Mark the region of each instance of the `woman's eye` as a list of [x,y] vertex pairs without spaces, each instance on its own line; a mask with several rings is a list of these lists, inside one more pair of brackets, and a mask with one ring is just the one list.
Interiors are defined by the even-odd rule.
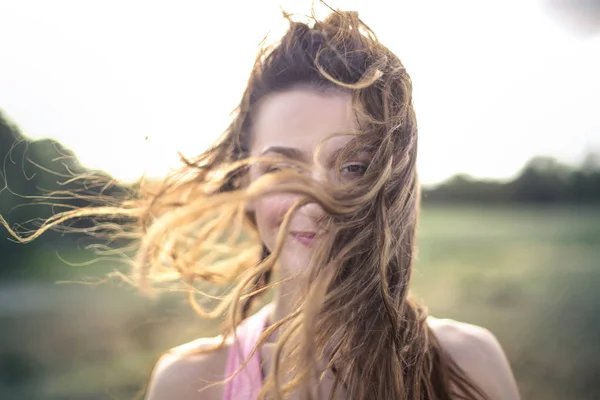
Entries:
[[341,170],[342,173],[349,173],[355,175],[363,175],[366,171],[368,166],[362,163],[351,163],[353,164],[348,164],[342,167]]
[[290,164],[285,164],[281,163],[279,164],[267,165],[264,171],[266,173],[274,173],[279,172],[285,169],[289,169],[294,168],[294,166]]

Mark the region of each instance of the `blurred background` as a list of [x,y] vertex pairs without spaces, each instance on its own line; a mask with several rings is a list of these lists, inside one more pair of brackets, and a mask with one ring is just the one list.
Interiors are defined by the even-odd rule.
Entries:
[[[600,399],[600,229],[600,1],[591,0],[504,1],[493,4],[466,0],[451,2],[330,1],[331,6],[357,10],[387,46],[399,55],[412,77],[420,130],[420,170],[424,192],[419,247],[413,289],[436,316],[453,318],[487,327],[496,334],[508,354],[524,399]],[[141,175],[157,180],[178,163],[178,150],[189,156],[201,151],[222,131],[241,94],[259,42],[268,31],[281,32],[279,4],[289,11],[308,11],[311,2],[264,0],[233,5],[191,2],[101,2],[0,0],[0,213],[12,225],[34,226],[32,219],[46,218],[65,207],[91,205],[87,198],[55,199],[63,208],[45,204],[30,197],[54,191],[79,191],[98,196],[118,196]],[[158,353],[188,340],[217,333],[217,324],[201,320],[191,311],[182,295],[168,294],[150,300],[116,279],[94,284],[121,265],[110,258],[91,264],[91,238],[51,231],[30,244],[17,244],[0,228],[0,399],[130,399],[143,389]],[[82,186],[68,177],[88,172],[105,177]],[[84,280],[88,285],[59,282]]]

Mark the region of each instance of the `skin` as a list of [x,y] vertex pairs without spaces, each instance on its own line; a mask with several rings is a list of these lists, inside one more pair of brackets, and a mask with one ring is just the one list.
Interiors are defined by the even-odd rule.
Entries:
[[[336,150],[343,147],[352,138],[348,136],[337,137],[326,143],[317,162],[313,164],[312,155],[318,143],[330,134],[349,132],[357,127],[350,95],[340,92],[325,92],[303,87],[297,87],[284,92],[272,94],[263,100],[256,117],[250,155],[259,156],[267,149],[276,146],[296,149],[310,165],[310,173],[319,180],[335,179],[334,171],[330,167],[329,159]],[[492,333],[483,328],[447,319],[429,317],[428,322],[445,350],[453,357],[461,368],[494,400],[515,400],[520,399],[514,377],[507,359],[499,343]],[[196,399],[221,400],[224,389],[219,385],[208,388],[199,395],[198,390],[213,382],[224,379],[229,342],[222,350],[200,355],[185,355],[187,353],[212,347],[222,339],[218,337],[200,339],[174,349],[159,360],[155,368],[149,385],[147,399],[152,400],[175,399]],[[278,229],[285,212],[298,198],[293,194],[277,194],[259,200],[249,206],[249,210],[255,213],[260,237],[268,248],[273,249]],[[285,240],[280,265],[282,275],[297,273],[307,268],[310,258],[311,244],[305,244],[289,234]],[[316,219],[324,212],[317,204],[307,204],[294,215],[289,230],[317,232]],[[270,319],[276,320],[287,314],[290,294],[294,291],[293,283],[280,286],[274,298],[275,307]],[[343,179],[351,179],[366,161],[357,155],[357,159],[343,165],[341,171]],[[270,369],[270,360],[275,344],[270,340],[259,349],[261,358]],[[320,392],[326,397],[332,383],[332,379],[324,378]],[[250,178],[255,179],[267,171],[254,166],[250,173]]]

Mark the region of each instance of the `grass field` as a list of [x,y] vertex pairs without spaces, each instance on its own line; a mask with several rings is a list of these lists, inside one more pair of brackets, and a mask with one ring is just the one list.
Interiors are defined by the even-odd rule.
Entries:
[[[596,378],[600,367],[600,275],[600,208],[533,208],[436,207],[430,206],[423,209],[419,237],[419,259],[414,272],[413,286],[415,295],[426,303],[434,316],[454,318],[485,326],[495,333],[506,350],[518,380],[523,398],[544,400],[573,399],[600,399],[600,381]],[[0,285],[0,399],[130,399],[146,381],[154,360],[160,351],[197,337],[215,333],[218,325],[198,319],[190,310],[182,297],[172,294],[152,300],[142,297],[126,285],[108,284],[99,286],[59,285],[37,282],[12,283]],[[65,268],[52,251],[35,253],[27,262],[44,263],[49,268]],[[97,269],[78,269],[80,276],[88,275]]]

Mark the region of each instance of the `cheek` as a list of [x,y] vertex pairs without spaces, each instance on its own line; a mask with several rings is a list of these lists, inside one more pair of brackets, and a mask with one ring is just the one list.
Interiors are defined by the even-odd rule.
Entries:
[[267,196],[255,201],[254,207],[257,225],[261,234],[265,234],[276,231],[283,220],[287,211],[290,209],[296,199],[295,196],[282,194],[276,194],[278,195]]

